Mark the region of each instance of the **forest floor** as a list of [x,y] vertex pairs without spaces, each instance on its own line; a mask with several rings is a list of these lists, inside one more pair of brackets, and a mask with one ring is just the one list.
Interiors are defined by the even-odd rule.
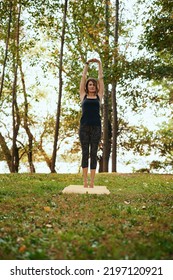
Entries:
[[7,260],[11,259],[22,260],[93,260],[117,260],[140,259],[168,260],[173,259],[173,175],[143,174],[132,174],[104,173],[96,175],[95,185],[106,186],[110,191],[110,195],[82,194],[62,194],[63,188],[69,185],[81,185],[82,181],[82,174],[0,174],[0,260]]

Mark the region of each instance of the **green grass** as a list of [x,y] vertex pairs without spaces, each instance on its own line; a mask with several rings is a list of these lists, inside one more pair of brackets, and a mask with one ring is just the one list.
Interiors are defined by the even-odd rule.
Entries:
[[173,175],[137,174],[104,174],[96,174],[95,185],[106,185],[110,191],[110,195],[68,194],[62,194],[63,188],[71,184],[82,184],[82,178],[81,174],[0,174],[0,209],[1,213],[0,224],[0,259],[15,259],[20,260],[27,259],[31,260],[36,259],[44,259],[48,260],[63,259],[69,260],[84,259],[121,259],[173,259]]

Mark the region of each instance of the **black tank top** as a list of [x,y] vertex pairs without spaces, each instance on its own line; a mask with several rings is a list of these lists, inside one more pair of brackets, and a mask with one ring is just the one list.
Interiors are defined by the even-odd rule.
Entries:
[[96,99],[89,98],[88,99],[86,95],[85,96],[82,102],[82,116],[80,122],[81,125],[97,126],[101,126],[100,108],[100,100],[98,94]]

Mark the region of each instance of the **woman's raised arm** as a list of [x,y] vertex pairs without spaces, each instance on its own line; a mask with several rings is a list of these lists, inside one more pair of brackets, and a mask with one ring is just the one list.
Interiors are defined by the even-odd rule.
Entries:
[[80,91],[80,97],[81,101],[82,101],[86,93],[85,92],[86,79],[87,75],[88,68],[89,62],[86,62],[86,63],[83,70],[82,77],[81,79],[79,93]]
[[100,101],[103,97],[104,93],[104,87],[103,72],[101,60],[100,62],[99,60],[97,61],[99,66],[98,73],[98,85],[99,83],[98,87],[99,85],[99,90],[98,94],[100,98]]
[[84,67],[80,84],[80,97],[81,101],[82,101],[86,93],[85,90],[86,81],[88,68],[89,63],[95,62],[98,63],[98,68],[99,66],[98,73],[98,93],[100,100],[103,98],[104,91],[104,87],[103,74],[102,65],[101,61],[95,58],[91,59],[89,59],[86,63]]

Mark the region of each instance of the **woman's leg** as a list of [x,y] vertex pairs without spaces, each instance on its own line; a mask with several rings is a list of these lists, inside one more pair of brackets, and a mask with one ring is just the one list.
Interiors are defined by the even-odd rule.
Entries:
[[82,165],[81,163],[83,170],[83,176],[84,186],[85,188],[88,187],[88,168],[89,152],[89,127],[87,126],[82,126],[81,124],[79,131],[79,136],[81,144],[82,152]]
[[91,161],[90,164],[91,174],[91,178],[90,187],[94,188],[94,182],[96,170],[97,162],[97,155],[98,147],[101,137],[101,127],[99,126],[93,126],[91,132],[91,144],[90,157]]
[[86,167],[84,168],[83,169],[83,178],[84,188],[88,188],[88,168]]
[[81,143],[82,151],[82,160],[83,176],[84,186],[85,188],[88,187],[88,167],[89,151],[89,143]]
[[94,181],[95,177],[96,169],[91,169],[90,172],[91,179],[90,184],[90,188],[93,188],[94,186]]
[[96,170],[97,162],[97,155],[98,147],[99,143],[92,143],[91,145],[90,158],[91,162],[90,163],[90,168],[91,176],[90,187],[93,188],[94,186],[94,182]]

